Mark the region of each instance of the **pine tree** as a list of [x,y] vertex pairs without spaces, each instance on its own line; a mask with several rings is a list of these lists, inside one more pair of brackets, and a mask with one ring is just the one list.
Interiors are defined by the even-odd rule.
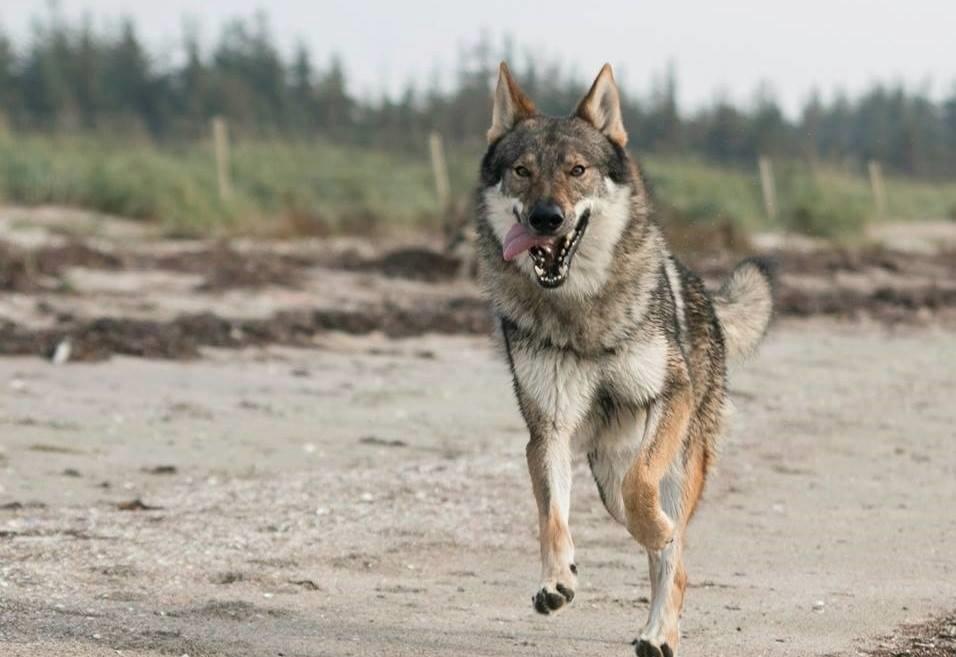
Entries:
[[15,121],[19,118],[20,102],[15,56],[12,43],[4,33],[0,30],[0,134],[6,131],[8,123]]

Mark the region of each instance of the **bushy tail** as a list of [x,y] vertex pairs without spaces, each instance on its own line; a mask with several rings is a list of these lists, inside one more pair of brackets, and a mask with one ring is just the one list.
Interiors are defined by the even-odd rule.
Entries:
[[715,296],[715,310],[721,326],[723,330],[728,359],[740,358],[751,354],[766,333],[773,313],[773,270],[767,262],[756,259],[747,259],[738,264]]

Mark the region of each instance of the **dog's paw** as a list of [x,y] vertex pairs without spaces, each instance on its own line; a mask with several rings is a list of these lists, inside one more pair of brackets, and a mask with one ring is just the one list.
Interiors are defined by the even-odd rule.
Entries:
[[538,590],[532,597],[533,606],[537,612],[546,615],[556,611],[571,603],[575,596],[578,569],[572,558],[571,560],[552,561],[550,567],[543,567],[542,574]]
[[635,639],[633,643],[635,647],[637,657],[674,657],[674,652],[667,643],[663,643],[659,646],[644,638],[639,639]]
[[560,583],[555,583],[557,584],[544,586],[531,598],[536,612],[546,615],[559,610],[567,604],[571,603],[575,595],[574,590],[571,586]]

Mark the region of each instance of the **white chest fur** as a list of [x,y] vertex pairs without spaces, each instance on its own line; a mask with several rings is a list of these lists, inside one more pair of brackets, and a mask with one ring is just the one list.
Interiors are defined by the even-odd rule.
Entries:
[[528,348],[517,346],[511,350],[515,376],[522,390],[534,403],[549,425],[548,430],[559,436],[569,438],[586,414],[599,382],[600,364],[592,359],[582,358],[570,350]]
[[623,396],[636,405],[645,406],[658,395],[663,387],[667,372],[667,341],[661,334],[648,340],[633,344],[625,351],[610,359],[604,370],[604,378],[607,383],[618,395]]
[[538,408],[553,435],[569,439],[581,426],[589,411],[600,386],[609,387],[615,396],[626,399],[633,406],[644,406],[657,396],[662,388],[666,374],[667,345],[664,337],[631,345],[626,351],[599,356],[581,356],[572,351],[548,348],[532,348],[519,344],[513,345],[511,353],[515,376],[523,392]]

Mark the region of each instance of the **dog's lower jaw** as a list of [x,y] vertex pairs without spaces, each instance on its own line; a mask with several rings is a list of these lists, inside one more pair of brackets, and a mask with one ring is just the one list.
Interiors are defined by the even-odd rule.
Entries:
[[587,229],[590,217],[590,209],[585,209],[579,217],[573,230],[554,245],[556,252],[550,254],[540,247],[532,247],[529,252],[535,276],[540,286],[546,289],[552,289],[557,288],[564,284],[568,277],[574,256]]

